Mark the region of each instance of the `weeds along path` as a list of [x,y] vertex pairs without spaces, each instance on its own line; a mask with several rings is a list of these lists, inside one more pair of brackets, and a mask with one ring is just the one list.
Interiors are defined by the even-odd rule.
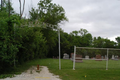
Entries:
[[62,80],[59,78],[60,77],[49,72],[48,68],[46,66],[42,66],[40,67],[41,71],[39,72],[38,70],[36,73],[36,67],[33,66],[28,70],[19,75],[15,75],[15,77],[11,78],[0,79],[1,80]]

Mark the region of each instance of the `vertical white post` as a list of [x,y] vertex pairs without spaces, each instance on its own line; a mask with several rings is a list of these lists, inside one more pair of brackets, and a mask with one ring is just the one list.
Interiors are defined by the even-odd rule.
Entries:
[[109,49],[107,49],[107,55],[106,66],[106,70],[108,70],[108,57]]
[[60,28],[58,28],[58,37],[59,49],[59,70],[61,70],[61,62],[60,57],[61,59],[60,48]]
[[73,70],[75,70],[75,62],[76,50],[76,46],[74,46],[74,53],[73,64]]

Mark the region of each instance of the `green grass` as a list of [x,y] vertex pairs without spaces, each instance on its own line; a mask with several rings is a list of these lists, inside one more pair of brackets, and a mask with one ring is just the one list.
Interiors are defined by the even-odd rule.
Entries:
[[[73,65],[72,61],[68,60],[63,60],[62,58],[61,63],[61,70],[59,70],[59,65],[58,67],[59,63],[58,65],[59,60],[55,59],[56,60],[52,59],[44,59],[46,60],[42,60],[42,62],[40,60],[41,65],[44,65],[48,66],[48,67],[52,73],[57,74],[55,75],[60,75],[60,78],[64,80],[120,80],[120,61],[117,61],[109,60],[109,65],[108,65],[109,67],[108,68],[110,69],[106,70],[106,61],[101,61],[87,60],[83,60],[83,63],[76,63],[76,70],[72,70],[73,66]],[[42,63],[45,62],[47,64]],[[86,79],[85,77],[86,74]]]
[[[31,66],[35,65],[33,66],[37,66],[38,63],[41,66],[47,66],[49,68],[50,72],[55,73],[53,74],[59,75],[62,80],[120,80],[120,59],[119,61],[109,60],[108,70],[106,70],[106,61],[101,61],[87,60],[83,60],[83,63],[76,63],[76,70],[72,70],[73,66],[73,64],[71,60],[65,60],[61,59],[61,70],[59,70],[59,60],[57,59],[40,59],[36,60],[30,61],[25,64],[21,65],[23,66],[18,66],[14,72],[15,73],[20,73],[25,70],[27,70]],[[86,74],[86,79],[85,77]]]

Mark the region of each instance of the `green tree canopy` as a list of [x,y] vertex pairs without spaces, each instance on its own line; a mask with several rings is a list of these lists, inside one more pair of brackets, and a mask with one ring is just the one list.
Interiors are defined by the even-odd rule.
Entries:
[[48,23],[54,25],[59,25],[57,24],[63,21],[67,21],[67,17],[65,15],[65,11],[62,6],[56,4],[51,2],[53,0],[40,0],[38,4],[38,9],[31,8],[33,9],[30,11],[29,10],[30,15],[30,19],[34,20],[38,20],[39,19],[43,22]]

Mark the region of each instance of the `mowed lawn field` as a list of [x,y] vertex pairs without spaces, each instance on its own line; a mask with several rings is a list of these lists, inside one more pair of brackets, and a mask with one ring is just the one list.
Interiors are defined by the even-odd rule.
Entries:
[[88,60],[83,60],[83,63],[76,63],[75,67],[76,66],[75,70],[73,70],[73,62],[70,60],[61,59],[61,70],[59,70],[59,59],[40,59],[36,60],[33,60],[26,63],[21,66],[18,66],[14,72],[17,73],[19,73],[29,68],[29,67],[35,65],[33,66],[37,66],[38,63],[41,66],[47,66],[49,68],[50,72],[54,73],[55,75],[59,75],[62,80],[120,80],[120,60],[117,61],[113,60],[109,60],[108,65],[108,70],[106,70],[106,61],[102,61]]

